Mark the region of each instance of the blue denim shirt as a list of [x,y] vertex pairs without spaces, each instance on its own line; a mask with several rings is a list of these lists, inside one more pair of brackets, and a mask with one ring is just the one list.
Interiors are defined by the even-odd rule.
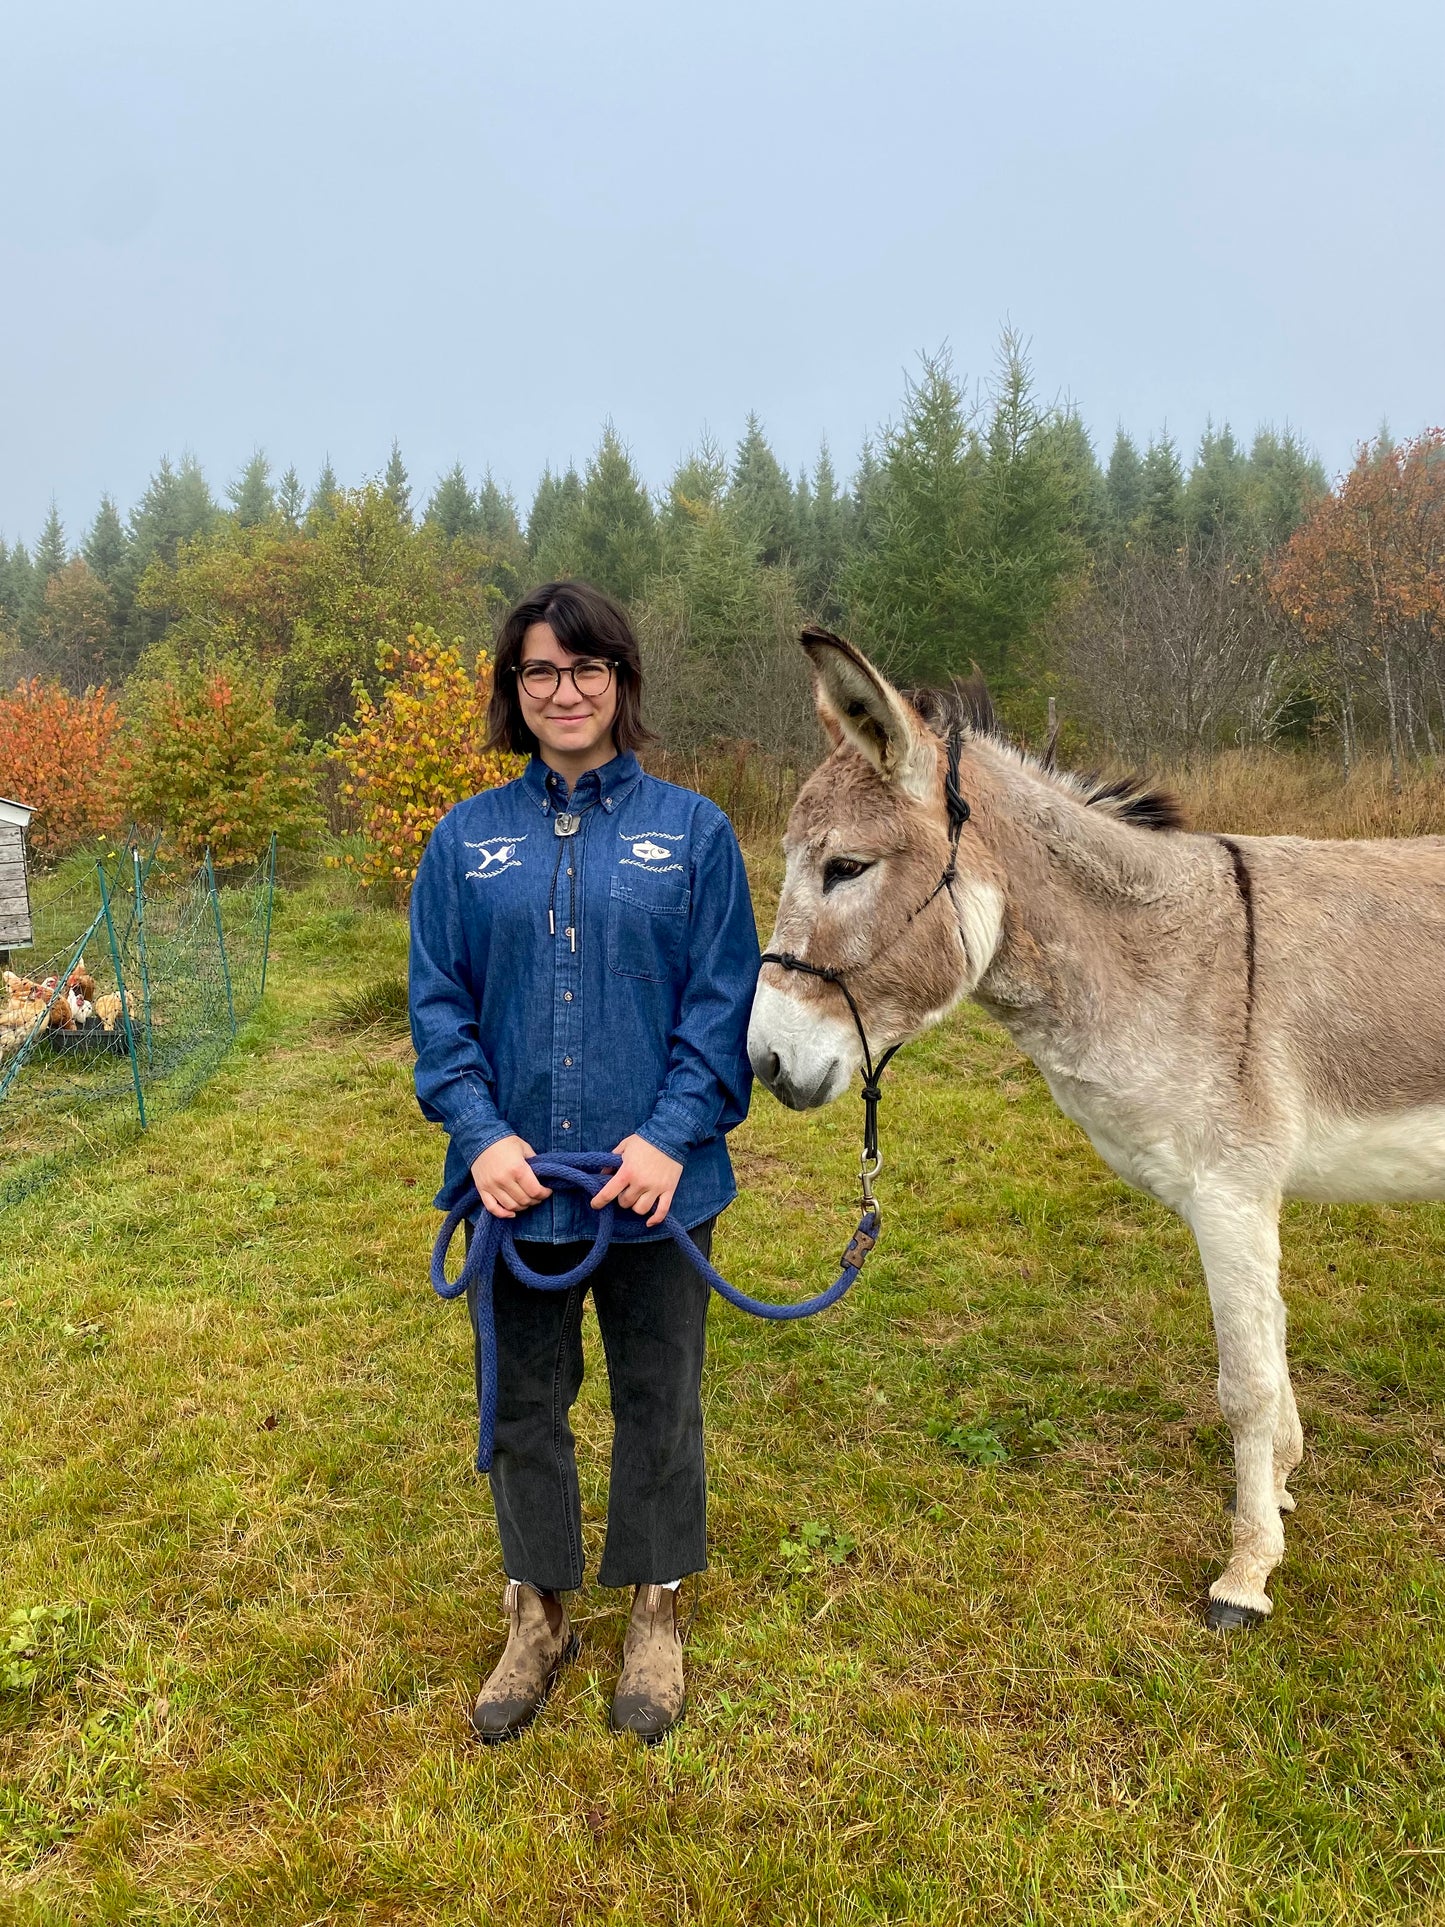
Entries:
[[[438,823],[422,858],[411,899],[410,1004],[416,1091],[424,1116],[444,1126],[450,1138],[438,1207],[449,1210],[467,1191],[472,1161],[490,1144],[514,1131],[539,1151],[607,1150],[635,1132],[684,1165],[673,1207],[689,1227],[719,1212],[736,1193],[724,1135],[746,1115],[751,1083],[745,1035],[760,953],[742,856],[727,817],[707,798],[645,774],[628,752],[581,776],[573,789],[536,757],[519,779],[461,802]],[[547,1243],[592,1238],[597,1220],[584,1197],[560,1193],[525,1216],[524,1236]],[[630,1212],[618,1211],[616,1237],[650,1241],[666,1235]],[[581,817],[574,835],[556,835],[562,812]]]

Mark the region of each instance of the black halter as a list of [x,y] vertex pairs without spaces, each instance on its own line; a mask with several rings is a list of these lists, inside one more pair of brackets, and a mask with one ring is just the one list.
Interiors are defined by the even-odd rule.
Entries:
[[[842,993],[855,1026],[863,1052],[862,1097],[865,1108],[860,1169],[862,1200],[865,1209],[876,1208],[872,1184],[883,1168],[878,1137],[878,1115],[882,1074],[901,1045],[895,1043],[875,1061],[858,1007],[846,981],[847,971],[813,964],[788,952],[764,952],[760,963],[774,963],[787,970],[807,974],[836,986]],[[962,829],[972,813],[959,785],[959,765],[962,742],[961,731],[956,727],[949,732],[944,787],[950,835],[949,862],[929,895],[909,914],[879,955],[887,955],[910,925],[945,890],[950,894],[957,874],[957,852]]]

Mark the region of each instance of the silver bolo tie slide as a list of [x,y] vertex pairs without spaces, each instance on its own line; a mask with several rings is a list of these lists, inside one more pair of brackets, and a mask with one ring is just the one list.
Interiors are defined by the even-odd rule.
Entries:
[[[568,839],[576,835],[580,827],[582,813],[562,812],[557,813],[554,820],[554,836],[559,839]],[[572,951],[576,951],[576,940],[575,927],[569,924],[566,931]],[[549,907],[549,929],[555,935],[555,915]]]

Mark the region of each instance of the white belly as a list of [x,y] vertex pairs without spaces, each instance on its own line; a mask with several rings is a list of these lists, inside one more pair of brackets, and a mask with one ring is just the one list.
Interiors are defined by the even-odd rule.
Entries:
[[1383,1202],[1445,1199],[1445,1107],[1435,1106],[1390,1115],[1356,1120],[1314,1118],[1303,1129],[1284,1187],[1286,1196],[1322,1202]]

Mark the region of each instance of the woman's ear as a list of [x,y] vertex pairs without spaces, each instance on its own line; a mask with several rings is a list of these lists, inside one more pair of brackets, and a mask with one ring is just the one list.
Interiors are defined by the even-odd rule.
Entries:
[[844,639],[819,628],[807,628],[799,638],[813,673],[815,702],[822,725],[835,743],[846,742],[864,756],[884,779],[920,800],[930,795],[936,769],[936,750],[930,733],[910,704],[875,670],[865,657]]

